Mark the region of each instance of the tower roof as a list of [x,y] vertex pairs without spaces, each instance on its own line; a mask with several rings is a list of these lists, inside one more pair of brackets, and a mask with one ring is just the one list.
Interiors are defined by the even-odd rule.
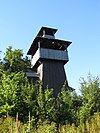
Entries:
[[40,31],[38,32],[37,36],[42,36],[43,34],[44,31],[46,33],[44,34],[50,35],[54,35],[57,31],[57,29],[45,27],[41,27]]
[[[39,47],[46,48],[50,49],[48,48],[52,49],[61,50],[66,50],[67,48],[71,43],[72,42],[68,41],[56,39],[53,37],[51,36],[54,36],[54,35],[57,31],[57,29],[50,28],[44,27],[42,27],[33,41],[30,48],[29,49],[27,53],[29,55],[34,55],[36,51],[38,48]],[[43,36],[44,34],[48,36],[50,36],[50,37]]]
[[67,47],[73,42],[67,41],[56,39],[50,39],[42,37],[36,37],[33,41],[31,45],[30,49],[29,49],[27,54],[30,55],[34,55],[36,51],[38,48],[38,42],[40,42],[41,47],[45,48],[49,48],[54,49],[63,50],[67,49]]

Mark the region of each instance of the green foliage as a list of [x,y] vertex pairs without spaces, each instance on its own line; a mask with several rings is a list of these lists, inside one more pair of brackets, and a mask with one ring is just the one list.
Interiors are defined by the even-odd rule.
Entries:
[[88,81],[85,81],[84,78],[82,79],[81,86],[81,96],[83,101],[82,105],[80,109],[80,118],[83,122],[84,121],[96,112],[99,111],[100,113],[100,92],[99,83],[99,79],[97,76],[96,78],[92,77],[89,73],[88,77]]
[[23,58],[23,51],[18,49],[17,51],[16,49],[14,50],[13,51],[11,46],[9,47],[8,47],[4,58],[5,64],[4,63],[5,70],[8,70],[10,72],[16,72],[17,71],[18,72],[23,70],[27,68],[28,67],[30,67],[30,62],[27,57]]
[[[74,133],[87,132],[96,132],[98,133],[100,125],[99,126],[100,118],[100,87],[99,78],[97,77],[95,78],[90,75],[88,75],[88,79],[87,81],[82,78],[81,83],[81,95],[77,95],[75,91],[69,90],[65,90],[65,84],[56,98],[53,94],[54,93],[54,89],[48,89],[48,87],[44,90],[40,81],[37,81],[36,84],[29,83],[27,78],[23,70],[30,66],[30,62],[29,62],[27,57],[23,58],[23,54],[22,50],[12,50],[12,47],[9,47],[7,50],[3,61],[0,61],[0,118],[1,116],[0,121],[3,129],[1,130],[0,128],[0,131],[5,132],[16,132],[16,126],[15,128],[16,121],[10,117],[5,118],[7,117],[5,116],[9,115],[16,118],[16,114],[18,114],[18,118],[23,124],[19,122],[19,132],[32,133],[38,132],[45,133],[45,132],[50,133],[54,133],[58,132],[65,133],[70,132]],[[92,127],[92,129],[89,128]]]
[[[22,90],[24,86],[26,80],[27,83],[27,79],[25,77],[23,72],[13,73],[12,73],[8,75],[8,73],[4,72],[6,73],[3,73],[1,82],[0,87],[0,106],[1,104],[0,109],[0,114],[5,114],[7,112],[11,113],[12,111],[12,109],[15,113],[16,114],[17,110],[19,113],[21,109],[20,106],[21,108],[21,104],[23,104]],[[20,108],[19,111],[18,108]]]
[[[27,78],[26,78],[24,73],[23,70],[28,67],[30,66],[30,65],[29,61],[27,57],[23,58],[23,54],[22,50],[12,50],[12,47],[8,47],[3,61],[0,62],[0,116],[5,115],[8,113],[12,116],[15,116],[17,112],[19,112],[21,116],[19,117],[22,117],[28,113],[30,107],[26,105],[28,104],[27,103],[25,99],[26,98],[24,94],[26,90],[26,96],[29,97],[29,94],[33,92],[32,91],[34,91],[34,87],[31,88],[31,87],[28,82]],[[30,89],[31,91],[30,93],[28,92]],[[27,111],[24,111],[25,110]]]

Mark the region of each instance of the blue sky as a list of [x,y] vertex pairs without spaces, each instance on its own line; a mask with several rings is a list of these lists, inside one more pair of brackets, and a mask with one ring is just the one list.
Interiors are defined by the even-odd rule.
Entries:
[[49,0],[51,1],[43,0],[0,0],[0,49],[3,53],[5,52],[7,47],[11,45],[13,48],[18,49],[23,49],[25,56],[34,38],[41,27],[41,26],[45,26],[57,28],[59,30],[56,34],[56,38],[73,41],[72,42],[68,49],[69,55],[69,62],[65,65],[66,73],[69,83],[69,85],[73,87],[78,91],[80,87],[80,80],[79,82],[80,77],[82,77],[86,78],[88,73],[89,73],[90,71],[93,76],[99,76],[100,74],[100,63],[99,59],[100,55],[100,0]]

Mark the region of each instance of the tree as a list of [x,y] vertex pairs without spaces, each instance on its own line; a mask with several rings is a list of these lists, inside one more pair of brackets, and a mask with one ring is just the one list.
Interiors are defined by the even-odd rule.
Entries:
[[22,71],[28,67],[30,67],[30,60],[29,62],[27,55],[24,59],[23,55],[23,51],[19,49],[17,50],[15,49],[14,51],[11,46],[9,48],[8,46],[4,59],[4,64],[5,70],[8,70],[10,72],[17,72]]
[[80,119],[84,121],[96,112],[97,112],[99,111],[100,113],[100,90],[99,86],[100,86],[99,82],[99,78],[98,77],[94,78],[96,77],[93,77],[90,73],[87,78],[89,80],[87,81],[86,82],[84,78],[82,78],[81,85],[81,94],[83,102],[81,107],[80,110]]
[[[1,116],[6,114],[7,112],[12,116],[16,116],[16,113],[19,112],[21,116],[21,114],[28,114],[29,106],[27,106],[27,101],[26,103],[24,94],[25,90],[27,93],[27,97],[29,96],[29,92],[27,92],[27,90],[31,89],[29,90],[33,91],[34,89],[35,88],[30,89],[31,87],[30,84],[29,85],[26,75],[25,77],[24,69],[30,66],[29,60],[26,56],[24,59],[22,50],[12,50],[12,47],[8,47],[4,58],[3,61],[0,62],[0,114]],[[27,111],[24,111],[25,110]]]
[[85,121],[96,112],[100,112],[100,87],[99,78],[97,77],[95,78],[88,74],[88,78],[87,82],[84,78],[82,78],[81,83],[81,95],[76,95],[75,91],[69,90],[65,90],[65,84],[63,87],[57,97],[55,98],[53,94],[54,93],[54,89],[48,89],[48,87],[44,89],[41,82],[39,80],[35,85],[31,83],[29,83],[24,71],[27,67],[30,67],[30,62],[26,56],[24,59],[22,50],[13,50],[12,47],[8,47],[4,58],[2,62],[0,59],[0,117],[4,115],[8,114],[15,117],[17,112],[18,112],[20,120],[24,121],[28,120],[28,114],[30,114],[31,120],[30,120],[32,124],[38,124],[45,123],[47,120],[47,124],[50,124],[51,122],[55,122],[58,128],[60,124],[64,124],[68,123],[72,124],[73,123],[78,126],[80,120],[84,122]]

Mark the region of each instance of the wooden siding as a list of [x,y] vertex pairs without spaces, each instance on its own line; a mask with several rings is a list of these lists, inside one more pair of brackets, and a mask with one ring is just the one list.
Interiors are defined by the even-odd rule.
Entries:
[[39,74],[35,72],[26,72],[26,76],[29,77],[39,77]]
[[54,88],[54,94],[56,97],[58,93],[61,92],[61,89],[65,81],[67,81],[65,72],[63,62],[61,61],[47,60],[45,61],[43,61],[42,67],[40,67],[39,71],[41,71],[40,74],[40,79],[42,80],[44,89],[45,89],[47,85],[49,86],[47,87],[51,88],[49,89]]
[[33,57],[31,61],[31,67],[33,67],[39,59],[40,57],[40,50],[38,49]]
[[57,50],[42,48],[38,48],[37,52],[35,54],[32,59],[31,63],[32,67],[33,67],[40,58],[45,59],[55,60],[59,60],[67,62],[68,60],[68,52],[67,51]]
[[67,51],[57,50],[49,49],[43,48],[38,49],[40,50],[40,57],[46,59],[60,60],[64,61],[68,61],[68,55]]

